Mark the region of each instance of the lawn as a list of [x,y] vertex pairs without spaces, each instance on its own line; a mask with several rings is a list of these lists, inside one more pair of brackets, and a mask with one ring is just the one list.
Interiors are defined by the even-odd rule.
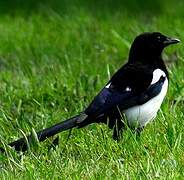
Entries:
[[[184,173],[184,63],[184,50],[183,46],[184,34],[183,12],[184,2],[180,0],[176,3],[171,1],[155,1],[133,0],[129,2],[119,0],[115,1],[109,0],[105,1],[65,0],[42,1],[30,0],[25,1],[21,0],[9,1],[1,0],[0,5],[0,126],[0,144],[7,148],[6,154],[0,154],[0,179],[153,179],[157,178],[164,179],[184,179]],[[146,127],[140,138],[136,139],[130,130],[123,133],[121,141],[118,143],[112,140],[112,132],[104,125],[94,124],[82,129],[74,129],[70,132],[63,132],[59,134],[59,147],[49,149],[52,138],[43,143],[37,144],[29,151],[23,154],[16,153],[11,149],[6,147],[6,143],[13,141],[25,134],[45,128],[72,116],[82,111],[105,84],[112,74],[126,62],[130,45],[136,35],[146,31],[159,31],[167,35],[179,38],[181,43],[166,49],[163,55],[169,67],[170,83],[168,94],[156,119]]]

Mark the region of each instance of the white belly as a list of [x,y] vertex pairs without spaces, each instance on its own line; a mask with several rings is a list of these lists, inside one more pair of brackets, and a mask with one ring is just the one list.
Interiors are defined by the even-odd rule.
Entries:
[[156,96],[143,105],[135,106],[124,111],[126,117],[131,128],[132,127],[136,127],[136,126],[140,127],[144,127],[147,123],[155,118],[160,107],[165,96],[167,92],[168,85],[168,81],[167,78],[166,78],[162,87],[162,89],[160,93]]

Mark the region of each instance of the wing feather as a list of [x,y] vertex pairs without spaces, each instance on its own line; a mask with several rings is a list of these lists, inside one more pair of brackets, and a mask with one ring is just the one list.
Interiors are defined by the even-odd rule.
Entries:
[[[151,84],[153,76],[153,70],[150,69],[149,72],[147,67],[140,65],[134,66],[136,65],[126,66],[126,65],[121,69],[113,76],[108,84],[109,86],[104,87],[100,92],[94,99],[92,102],[85,111],[86,114],[93,116],[98,116],[102,114],[107,114],[111,112],[112,110],[118,106],[120,110],[124,110],[128,108],[136,105],[140,105],[146,102],[160,93],[165,77],[161,76],[159,80],[154,84]],[[128,86],[129,90],[127,92],[127,88]]]

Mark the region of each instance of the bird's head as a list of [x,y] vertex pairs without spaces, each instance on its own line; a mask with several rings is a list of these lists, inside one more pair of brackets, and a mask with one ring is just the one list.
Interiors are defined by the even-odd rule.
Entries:
[[161,54],[164,48],[171,44],[175,44],[180,42],[180,40],[175,38],[171,38],[164,35],[158,32],[146,32],[148,33],[143,33],[136,37],[131,47],[129,57],[129,62],[140,61],[144,62],[145,60],[148,64],[149,62],[150,61],[154,61],[156,58],[161,57]]

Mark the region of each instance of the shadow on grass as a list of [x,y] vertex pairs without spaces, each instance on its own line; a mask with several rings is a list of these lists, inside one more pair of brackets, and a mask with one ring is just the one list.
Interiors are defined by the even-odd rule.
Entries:
[[62,14],[66,14],[71,13],[73,9],[78,10],[83,9],[94,15],[98,14],[102,14],[105,12],[109,14],[109,13],[124,12],[131,14],[142,14],[146,12],[150,13],[154,13],[158,14],[162,12],[163,5],[164,1],[157,0],[151,1],[153,0],[138,0],[140,1],[134,0],[81,0],[13,0],[15,1],[9,0],[1,0],[0,3],[0,14],[6,14],[13,15],[18,13],[19,14],[24,15],[26,16],[36,12],[39,12],[42,7],[44,7],[52,9],[57,12]]

